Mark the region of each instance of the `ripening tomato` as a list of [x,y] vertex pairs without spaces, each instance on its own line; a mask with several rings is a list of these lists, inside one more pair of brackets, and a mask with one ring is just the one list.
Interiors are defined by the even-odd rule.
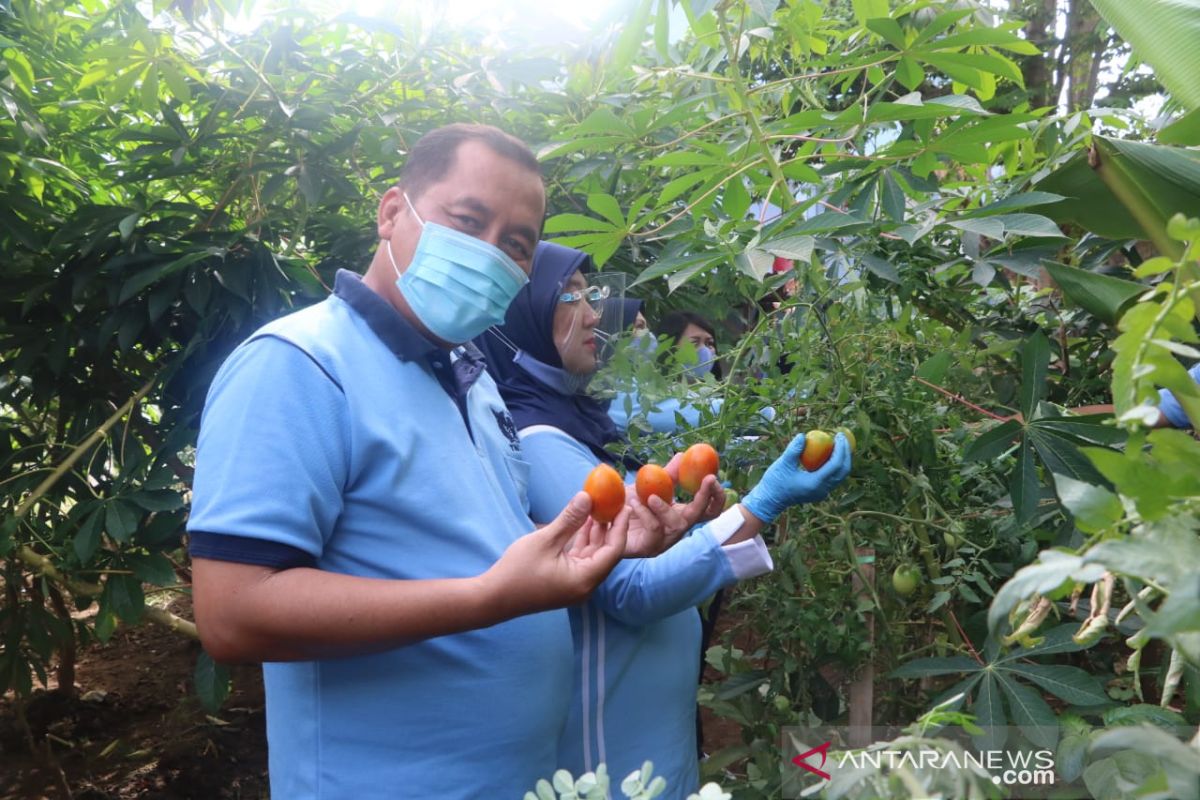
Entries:
[[724,505],[724,509],[727,510],[731,508],[740,501],[740,495],[736,490],[730,489],[726,489],[725,492],[726,497]]
[[844,434],[850,447],[851,454],[855,454],[857,447],[856,438],[852,430],[847,427],[838,427],[835,432],[839,432]]
[[598,522],[611,523],[620,512],[625,503],[626,495],[624,483],[619,473],[608,464],[600,464],[591,471],[585,480],[583,489],[590,497],[592,501],[591,516]]
[[808,471],[815,471],[827,462],[832,453],[834,445],[834,439],[829,433],[819,430],[815,430],[807,433],[805,437],[805,447],[800,459],[802,466]]
[[674,483],[664,467],[652,464],[647,464],[640,468],[636,476],[636,489],[638,497],[644,505],[648,505],[650,497],[656,495],[669,505],[674,500]]
[[910,565],[900,565],[894,571],[892,575],[892,584],[894,589],[898,595],[907,597],[913,594],[916,590],[921,580],[921,572],[916,566]]
[[710,445],[706,443],[698,443],[690,447],[684,452],[679,465],[679,484],[686,491],[694,494],[700,487],[705,476],[716,474],[719,468],[719,457],[716,450]]

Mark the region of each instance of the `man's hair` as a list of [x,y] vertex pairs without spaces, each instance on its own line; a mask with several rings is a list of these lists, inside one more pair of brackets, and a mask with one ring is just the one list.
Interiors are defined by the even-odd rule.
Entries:
[[497,128],[488,125],[457,123],[435,129],[422,136],[413,147],[402,169],[399,182],[414,202],[426,188],[442,179],[454,166],[459,146],[468,141],[478,141],[489,147],[493,152],[518,164],[541,178],[542,174],[539,163],[535,156],[524,142]]

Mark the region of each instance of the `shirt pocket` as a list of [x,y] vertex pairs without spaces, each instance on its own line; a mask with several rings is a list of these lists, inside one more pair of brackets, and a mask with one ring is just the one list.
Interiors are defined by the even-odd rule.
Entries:
[[518,492],[522,508],[528,516],[530,510],[530,504],[528,492],[531,470],[530,464],[518,455],[504,454],[504,465]]

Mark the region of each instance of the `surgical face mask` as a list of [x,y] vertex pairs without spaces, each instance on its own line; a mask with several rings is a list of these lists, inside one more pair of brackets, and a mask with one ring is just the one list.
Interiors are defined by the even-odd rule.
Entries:
[[634,355],[641,358],[650,358],[655,354],[658,346],[658,341],[656,336],[651,332],[645,329],[634,332],[632,340],[629,345]]
[[434,335],[448,343],[458,344],[471,340],[489,328],[503,322],[508,308],[517,293],[529,280],[524,271],[503,252],[491,244],[451,228],[422,220],[405,193],[409,208],[422,226],[422,233],[408,268],[402,273],[398,268],[388,239],[386,243],[388,255],[397,276],[396,285],[421,323]]
[[494,328],[488,332],[514,353],[512,361],[544,385],[562,394],[570,396],[585,391],[594,373],[583,375],[572,373],[560,367],[556,367],[537,359],[526,351],[520,348],[498,329]]
[[706,346],[696,347],[697,361],[687,367],[687,372],[691,377],[699,379],[710,373],[712,370],[716,355],[714,350]]

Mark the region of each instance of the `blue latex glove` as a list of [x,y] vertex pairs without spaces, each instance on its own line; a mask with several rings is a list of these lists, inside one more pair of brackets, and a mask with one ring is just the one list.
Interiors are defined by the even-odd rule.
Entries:
[[764,523],[770,524],[789,506],[823,500],[849,473],[851,466],[850,446],[843,433],[836,433],[834,440],[834,448],[828,461],[813,473],[805,470],[799,462],[805,446],[805,434],[797,435],[778,459],[769,467],[761,480],[743,499],[742,505]]

